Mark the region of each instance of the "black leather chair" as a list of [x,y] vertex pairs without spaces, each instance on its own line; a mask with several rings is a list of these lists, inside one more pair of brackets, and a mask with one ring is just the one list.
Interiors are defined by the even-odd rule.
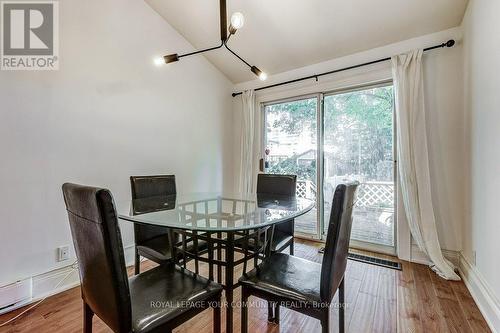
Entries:
[[[257,195],[281,195],[294,196],[296,192],[297,175],[259,174],[258,174],[257,183]],[[290,246],[290,254],[294,255],[294,219],[291,219],[276,225],[274,229],[273,238],[271,245],[271,252],[281,252]]]
[[[140,257],[142,256],[159,264],[163,264],[172,261],[171,246],[169,236],[168,228],[134,224],[135,250],[135,274],[139,274],[140,270]],[[132,199],[144,199],[154,197],[162,197],[176,195],[176,184],[174,175],[157,175],[155,176],[131,176],[130,178]],[[206,250],[207,246],[206,242],[198,241],[198,251]],[[193,245],[191,241],[188,246],[188,250],[192,250]]]
[[170,332],[176,327],[211,306],[214,310],[214,332],[220,332],[220,308],[218,303],[221,297],[222,287],[172,263],[162,265],[128,279],[125,265],[122,242],[115,207],[111,193],[105,189],[66,183],[62,187],[72,235],[78,261],[81,284],[81,293],[84,304],[84,332],[92,332],[92,320],[94,313],[115,332]]
[[[134,224],[135,252],[135,274],[139,274],[140,270],[140,257],[142,256],[159,264],[172,261],[171,248],[167,228]],[[130,178],[132,199],[142,199],[150,197],[172,195],[176,194],[176,184],[174,175],[161,175],[157,176],[131,176]]]
[[248,329],[248,312],[247,305],[248,297],[252,295],[266,300],[276,305],[273,316],[274,322],[279,323],[279,305],[285,306],[320,320],[323,332],[329,332],[329,307],[338,288],[339,291],[339,331],[344,333],[344,276],[346,268],[352,221],[352,213],[355,192],[358,182],[337,185],[334,195],[328,230],[324,256],[321,264],[282,253],[275,253],[268,257],[256,268],[242,276],[239,281],[242,287],[242,303],[241,332],[246,333]]

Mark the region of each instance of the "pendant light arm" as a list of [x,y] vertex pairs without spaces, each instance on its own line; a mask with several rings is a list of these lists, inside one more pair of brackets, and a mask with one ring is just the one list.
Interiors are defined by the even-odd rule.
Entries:
[[180,58],[197,54],[214,50],[221,48],[224,45],[221,41],[221,44],[217,46],[204,49],[180,55],[178,55],[178,58]]
[[244,63],[250,68],[252,68],[252,65],[250,64],[245,60],[241,57],[235,52],[229,48],[226,42],[224,43],[223,43],[227,50],[228,50],[235,56]]

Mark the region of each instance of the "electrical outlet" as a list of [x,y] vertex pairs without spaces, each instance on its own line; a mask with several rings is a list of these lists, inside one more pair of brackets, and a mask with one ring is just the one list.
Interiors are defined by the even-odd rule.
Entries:
[[57,258],[59,262],[62,261],[69,259],[69,247],[70,246],[67,245],[59,247],[57,252],[58,254]]

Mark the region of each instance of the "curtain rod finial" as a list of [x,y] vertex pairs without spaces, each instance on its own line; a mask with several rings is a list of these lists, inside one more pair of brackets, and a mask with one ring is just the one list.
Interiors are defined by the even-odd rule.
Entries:
[[447,41],[446,46],[447,47],[449,48],[454,46],[455,44],[455,40],[451,39]]

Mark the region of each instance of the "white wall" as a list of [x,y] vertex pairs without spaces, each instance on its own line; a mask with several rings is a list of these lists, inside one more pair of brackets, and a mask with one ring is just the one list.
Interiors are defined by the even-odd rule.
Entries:
[[[202,57],[187,58],[173,65],[158,69],[152,63],[153,56],[174,52],[190,51],[192,47],[143,1],[131,0],[60,0],[60,70],[51,72],[0,72],[0,268],[0,285],[67,265],[73,260],[57,264],[55,247],[72,243],[60,186],[69,181],[111,188],[117,202],[130,199],[129,175],[176,173],[179,191],[205,191],[232,187],[231,99],[230,94],[232,86],[226,78]],[[130,225],[124,225],[124,246],[133,243]]]
[[[430,51],[424,55],[424,70],[427,118],[430,124],[428,128],[431,176],[433,180],[433,200],[435,204],[439,238],[443,249],[454,251],[461,251],[461,238],[460,231],[463,223],[464,187],[464,154],[463,105],[460,97],[463,93],[462,62],[462,47],[459,42],[455,47]],[[293,79],[362,63],[404,52],[414,48],[423,48],[439,44],[452,38],[457,40],[461,39],[461,29],[455,28],[363,52],[271,76],[264,84],[258,80],[242,83],[235,86],[235,92]],[[266,101],[310,93],[327,91],[384,79],[391,78],[390,62],[384,63],[320,78],[318,84],[313,80],[268,90],[258,91],[258,101]],[[236,138],[240,130],[241,97],[237,97],[233,103]],[[235,145],[233,149],[236,163],[238,163],[239,146]],[[414,253],[413,258],[418,261],[426,259]],[[238,177],[238,165],[235,165],[235,178]]]
[[[467,188],[467,213],[463,233],[464,256],[468,262],[472,264],[485,285],[485,290],[490,292],[489,296],[496,308],[496,318],[490,317],[490,324],[496,325],[496,329],[500,332],[500,266],[499,262],[500,244],[499,190],[500,185],[500,44],[498,36],[500,35],[500,1],[471,0],[463,22],[464,36],[465,109],[465,117],[467,125],[468,161],[467,169],[469,181]],[[476,254],[474,261],[474,250]]]

